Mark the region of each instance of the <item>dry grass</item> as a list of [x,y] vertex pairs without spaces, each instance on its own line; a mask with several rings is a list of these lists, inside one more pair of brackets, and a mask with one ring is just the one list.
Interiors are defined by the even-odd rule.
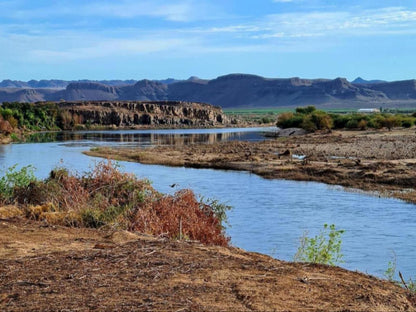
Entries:
[[13,205],[6,205],[8,206],[4,206],[0,207],[0,219],[5,219],[23,216],[24,214],[22,210],[17,207]]

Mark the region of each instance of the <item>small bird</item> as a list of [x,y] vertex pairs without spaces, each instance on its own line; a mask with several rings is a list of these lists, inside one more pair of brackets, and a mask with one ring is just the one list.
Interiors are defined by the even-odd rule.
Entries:
[[172,188],[173,188],[177,186],[177,184],[175,183],[169,186]]

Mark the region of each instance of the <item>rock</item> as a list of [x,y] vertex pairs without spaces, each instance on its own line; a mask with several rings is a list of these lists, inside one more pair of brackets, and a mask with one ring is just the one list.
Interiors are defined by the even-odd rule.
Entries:
[[0,121],[0,133],[2,133],[8,135],[12,133],[13,132],[13,128],[9,122],[10,121],[5,120],[1,118]]
[[84,102],[61,102],[58,104],[61,109],[69,114],[76,124],[104,125],[105,126],[128,127],[140,125],[159,126],[159,125],[170,126],[211,126],[227,124],[228,119],[220,108],[208,104],[177,101],[86,101]]
[[297,136],[304,135],[308,133],[307,131],[301,128],[287,128],[285,129],[281,129],[275,132],[274,135],[277,137],[282,137]]

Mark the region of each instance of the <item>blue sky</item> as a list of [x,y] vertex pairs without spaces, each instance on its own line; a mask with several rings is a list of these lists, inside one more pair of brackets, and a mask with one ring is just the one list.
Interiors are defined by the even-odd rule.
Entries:
[[36,79],[162,79],[170,77],[184,79],[193,75],[208,79],[230,73],[248,73],[271,77],[331,78],[344,77],[350,80],[360,76],[366,79],[400,80],[416,78],[416,1],[412,0],[246,0],[89,0],[36,1],[26,0],[0,0],[0,79],[26,80]]

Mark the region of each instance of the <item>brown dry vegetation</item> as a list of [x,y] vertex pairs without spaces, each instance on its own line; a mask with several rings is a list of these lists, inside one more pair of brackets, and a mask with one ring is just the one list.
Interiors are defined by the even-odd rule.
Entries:
[[[101,162],[91,172],[81,176],[72,175],[64,169],[57,169],[51,172],[50,177],[42,181],[35,180],[21,186],[14,186],[11,192],[0,193],[0,205],[15,204],[20,213],[29,219],[44,221],[50,224],[56,224],[80,227],[99,227],[106,226],[155,235],[164,235],[171,238],[180,237],[185,237],[205,243],[226,246],[229,240],[224,234],[221,222],[221,216],[216,213],[216,208],[198,200],[191,190],[181,190],[172,195],[167,195],[160,193],[153,189],[147,180],[141,180],[131,174],[121,172],[110,162]],[[6,211],[13,211],[12,205]]]
[[[315,181],[378,192],[384,196],[391,196],[411,202],[416,203],[416,137],[414,129],[397,129],[392,131],[334,131],[330,133],[323,132],[294,137],[278,138],[261,142],[225,142],[221,143],[171,147],[161,146],[149,149],[122,149],[100,148],[87,152],[88,155],[107,157],[122,160],[136,161],[141,163],[224,169],[246,170],[267,178],[277,178],[307,181]],[[297,159],[292,155],[306,155],[306,160]],[[287,150],[291,155],[278,157],[278,153],[283,154]]]
[[7,211],[9,217],[13,214],[11,207],[0,210],[0,275],[0,311],[7,311],[381,311],[415,311],[414,300],[406,291],[395,284],[366,275],[323,265],[292,263],[276,260],[264,255],[246,252],[236,248],[203,245],[196,242],[177,241],[114,230],[101,230],[52,226],[46,223],[18,218],[5,218],[2,212]]

